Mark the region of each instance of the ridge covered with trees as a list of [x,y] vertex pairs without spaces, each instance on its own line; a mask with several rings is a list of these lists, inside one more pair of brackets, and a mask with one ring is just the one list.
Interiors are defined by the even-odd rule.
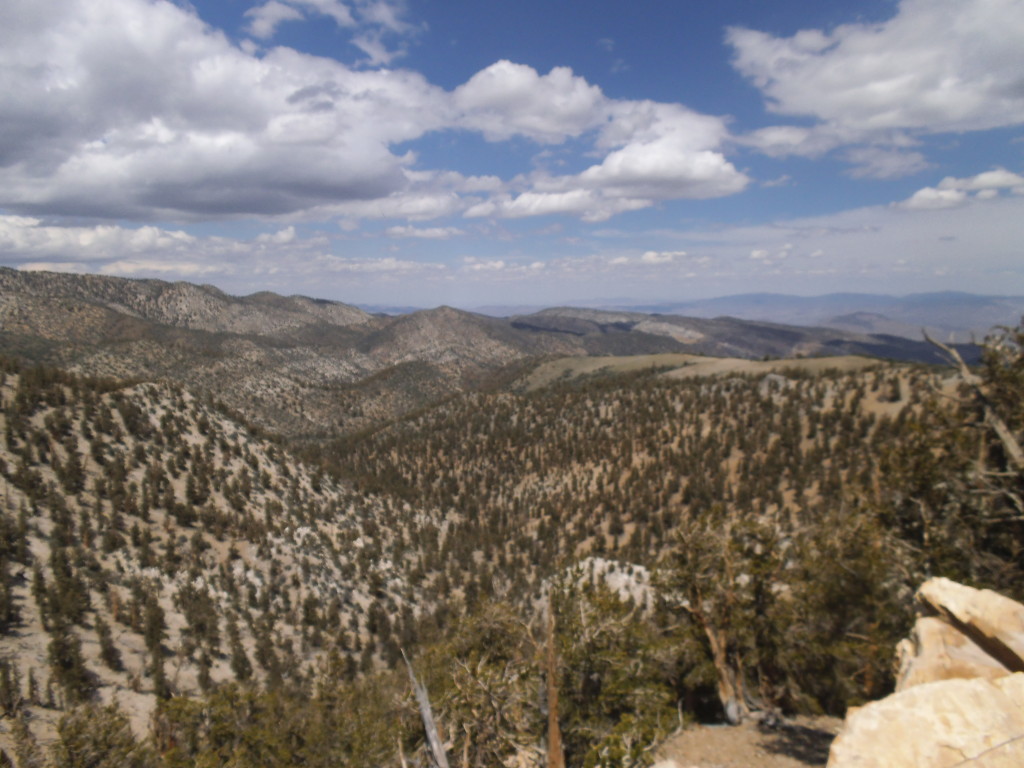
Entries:
[[881,363],[869,369],[672,379],[655,370],[584,378],[525,393],[503,388],[467,393],[334,443],[292,445],[253,430],[212,402],[176,385],[86,378],[7,360],[0,384],[0,480],[5,498],[0,521],[0,747],[17,765],[401,765],[426,761],[427,744],[401,651],[423,681],[452,763],[542,765],[553,710],[568,766],[644,765],[652,746],[689,718],[742,720],[760,712],[841,712],[891,686],[891,647],[909,626],[911,591],[924,576],[943,575],[1022,596],[1023,469],[1012,447],[1024,428],[1022,334],[1015,329],[990,340],[981,368],[962,390],[948,370]]

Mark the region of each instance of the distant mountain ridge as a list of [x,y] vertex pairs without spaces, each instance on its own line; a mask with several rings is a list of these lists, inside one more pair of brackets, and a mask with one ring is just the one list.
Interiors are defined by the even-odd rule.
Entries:
[[937,292],[898,296],[852,293],[836,293],[810,297],[765,293],[744,294],[711,299],[638,305],[627,304],[619,306],[622,310],[685,315],[708,318],[726,316],[749,320],[811,326],[822,326],[859,333],[898,335],[919,341],[923,329],[936,336],[964,343],[973,336],[980,341],[995,325],[1016,325],[1024,313],[1024,296],[984,296],[961,292]]
[[939,362],[936,351],[924,342],[888,335],[752,321],[730,317],[708,318],[572,307],[551,308],[501,319],[445,307],[392,316],[375,315],[344,303],[264,292],[233,298],[213,286],[100,276],[18,271],[0,267],[0,351],[86,374],[130,379],[175,381],[225,404],[254,424],[283,435],[318,437],[349,433],[370,427],[446,396],[500,381],[534,359],[584,355],[629,355],[674,352],[749,358],[856,354],[911,361]]

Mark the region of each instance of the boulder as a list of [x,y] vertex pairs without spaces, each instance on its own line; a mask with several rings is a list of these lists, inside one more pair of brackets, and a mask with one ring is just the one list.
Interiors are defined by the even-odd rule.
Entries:
[[848,713],[844,728],[831,747],[828,768],[947,768],[969,764],[974,768],[1017,768],[1024,765],[1024,674],[1016,673],[996,679],[955,679],[917,685]]
[[1009,670],[1015,672],[1024,672],[1024,605],[990,590],[979,590],[962,585],[945,578],[933,578],[924,583],[919,589],[916,596],[919,603],[927,612],[934,614],[962,633],[986,653]]
[[942,680],[962,678],[966,679],[977,678],[993,679],[1010,674],[1011,670],[990,655],[963,633],[939,617],[922,617],[917,620],[909,638],[903,640],[896,646],[897,668],[896,692],[918,685]]

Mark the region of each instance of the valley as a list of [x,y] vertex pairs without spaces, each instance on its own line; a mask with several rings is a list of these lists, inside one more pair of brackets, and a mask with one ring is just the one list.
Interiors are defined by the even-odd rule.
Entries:
[[[687,722],[750,718],[759,713],[835,715],[892,688],[892,647],[913,621],[910,597],[922,577],[937,573],[1021,595],[1019,474],[978,475],[977,467],[1007,460],[952,370],[925,363],[941,353],[928,345],[788,327],[565,309],[499,321],[445,308],[389,319],[328,302],[260,295],[234,299],[204,286],[0,271],[3,367],[0,389],[0,476],[5,500],[0,525],[0,749],[19,765],[76,764],[59,756],[101,750],[107,765],[398,765],[426,761],[426,742],[402,653],[425,683],[451,757],[465,765],[543,765],[548,712],[558,709],[567,766],[647,765],[656,747]],[[984,369],[990,402],[1021,433],[1019,337],[1005,335],[1002,367]],[[872,358],[884,344],[903,360]]]

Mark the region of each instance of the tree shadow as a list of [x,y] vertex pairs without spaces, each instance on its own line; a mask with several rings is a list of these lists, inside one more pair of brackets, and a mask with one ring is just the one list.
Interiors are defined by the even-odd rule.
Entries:
[[784,755],[811,766],[824,766],[828,760],[830,746],[836,735],[828,731],[796,725],[786,724],[764,732],[769,738],[761,747],[772,754]]

